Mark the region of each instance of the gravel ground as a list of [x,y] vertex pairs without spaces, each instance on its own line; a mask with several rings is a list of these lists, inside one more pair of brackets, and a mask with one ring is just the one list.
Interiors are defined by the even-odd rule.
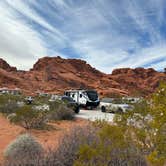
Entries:
[[80,110],[79,114],[76,115],[76,117],[86,119],[93,121],[98,120],[105,120],[109,122],[112,122],[113,120],[114,114],[108,113],[104,113],[99,110]]

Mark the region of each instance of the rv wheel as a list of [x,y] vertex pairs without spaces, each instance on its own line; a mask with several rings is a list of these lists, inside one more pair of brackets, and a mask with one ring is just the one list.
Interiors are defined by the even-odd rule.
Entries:
[[75,109],[75,113],[78,114],[80,111],[80,107],[79,106]]
[[92,107],[91,105],[90,110],[93,110],[93,106]]
[[86,109],[91,110],[93,110],[93,107],[91,106],[87,106]]
[[102,106],[101,109],[102,112],[106,112],[106,110],[105,106]]

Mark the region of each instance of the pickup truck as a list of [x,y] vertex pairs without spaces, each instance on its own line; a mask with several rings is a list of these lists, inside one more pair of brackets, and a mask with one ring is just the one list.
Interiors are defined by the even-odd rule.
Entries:
[[105,99],[102,99],[100,103],[100,108],[102,112],[118,113],[122,113],[133,109],[133,106],[128,104],[116,104],[112,103],[112,99],[109,100],[109,98]]

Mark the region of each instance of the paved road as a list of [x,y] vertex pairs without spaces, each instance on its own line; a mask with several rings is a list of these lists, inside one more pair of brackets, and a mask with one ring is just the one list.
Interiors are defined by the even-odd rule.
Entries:
[[79,114],[76,115],[76,117],[77,117],[90,120],[92,121],[99,120],[105,120],[111,122],[113,121],[114,114],[108,113],[104,113],[99,110],[80,110]]

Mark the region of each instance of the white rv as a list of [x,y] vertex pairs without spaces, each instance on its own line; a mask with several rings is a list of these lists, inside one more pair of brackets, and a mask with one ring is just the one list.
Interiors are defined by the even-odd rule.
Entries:
[[65,95],[70,97],[74,99],[73,100],[77,102],[80,106],[85,107],[91,108],[89,109],[95,108],[99,105],[100,101],[98,96],[97,91],[93,90],[67,90],[66,92],[65,90]]

